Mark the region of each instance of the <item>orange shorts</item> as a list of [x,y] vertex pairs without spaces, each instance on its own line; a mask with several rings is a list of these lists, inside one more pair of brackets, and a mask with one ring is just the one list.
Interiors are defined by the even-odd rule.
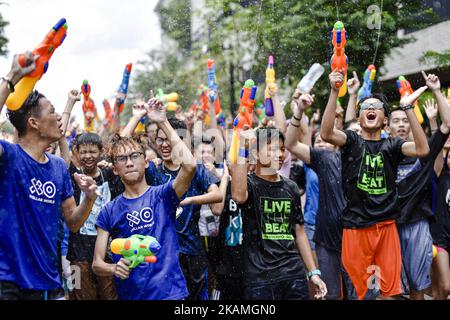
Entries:
[[355,288],[358,297],[361,301],[365,296],[369,288],[373,289],[377,286],[383,296],[393,296],[401,293],[401,248],[397,228],[394,220],[387,220],[364,229],[344,229],[342,243],[342,262]]

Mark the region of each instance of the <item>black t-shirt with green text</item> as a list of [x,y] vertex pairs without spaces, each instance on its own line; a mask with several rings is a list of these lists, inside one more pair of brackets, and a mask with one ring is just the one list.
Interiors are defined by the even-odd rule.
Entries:
[[276,283],[281,280],[305,277],[304,267],[295,244],[295,224],[304,224],[298,186],[292,181],[280,176],[280,182],[270,182],[258,177],[253,173],[248,176],[248,198],[243,210],[244,244],[245,285],[249,286],[271,284]]
[[346,130],[347,140],[341,151],[342,167],[342,176],[344,188],[344,196],[347,202],[342,219],[344,228],[364,228],[383,221],[395,219],[400,215],[400,209],[397,201],[398,195],[396,186],[397,168],[404,157],[402,151],[402,146],[405,141],[399,138],[389,138],[376,141],[365,140],[357,134],[350,130]]

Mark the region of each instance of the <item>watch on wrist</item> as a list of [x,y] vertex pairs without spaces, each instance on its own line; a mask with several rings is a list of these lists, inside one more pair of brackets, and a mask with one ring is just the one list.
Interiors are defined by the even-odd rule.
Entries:
[[308,282],[310,280],[312,276],[317,275],[320,277],[321,275],[321,273],[319,269],[316,269],[307,273],[307,278]]
[[411,105],[401,106],[401,109],[404,111],[411,109],[415,108],[414,107],[414,105],[410,104]]

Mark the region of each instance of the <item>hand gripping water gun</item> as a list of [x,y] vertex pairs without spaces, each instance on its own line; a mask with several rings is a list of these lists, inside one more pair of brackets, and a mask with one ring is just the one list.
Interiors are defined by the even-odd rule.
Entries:
[[210,90],[209,95],[209,102],[214,103],[215,113],[217,117],[222,111],[220,101],[218,95],[218,86],[215,79],[215,64],[214,60],[210,59],[208,59],[207,64],[208,71],[207,76],[207,84]]
[[109,101],[106,99],[103,100],[103,105],[105,112],[105,125],[106,127],[110,127],[112,126],[113,114]]
[[359,89],[358,94],[358,101],[371,95],[372,91],[373,82],[374,82],[376,74],[376,69],[374,65],[372,64],[373,65],[369,65],[364,74],[364,81],[362,87]]
[[[410,83],[406,79],[404,76],[399,76],[398,80],[397,81],[397,85],[401,98],[402,98],[413,93],[414,91],[412,88]],[[423,123],[424,119],[420,111],[418,101],[417,99],[414,103],[414,111],[420,125]]]
[[[119,87],[118,92],[123,94],[127,94],[128,90],[129,81],[132,68],[132,63],[130,63],[126,65],[124,70],[123,75],[122,81]],[[119,109],[119,113],[122,113],[124,106],[125,99],[119,99],[119,105],[120,105]]]
[[270,95],[269,94],[269,88],[275,84],[275,71],[273,65],[274,65],[274,61],[273,56],[269,56],[268,61],[268,65],[266,69],[266,78],[265,99],[265,114],[270,117],[274,116],[274,108],[272,99]]
[[94,119],[98,120],[98,116],[95,105],[93,101],[90,97],[91,88],[87,80],[84,80],[81,89],[84,99],[82,108],[85,120],[85,131],[89,132],[93,132],[94,130]]
[[240,98],[240,106],[238,114],[234,120],[233,125],[233,133],[231,143],[230,151],[229,155],[231,163],[235,164],[237,163],[237,159],[239,143],[239,137],[240,131],[246,124],[252,127],[253,108],[255,103],[255,99],[257,88],[255,85],[253,80],[250,79],[246,81],[244,86],[241,91]]
[[331,67],[332,71],[337,69],[338,70],[344,70],[344,83],[337,83],[337,87],[340,88],[339,92],[338,97],[341,97],[345,95],[347,91],[347,80],[348,62],[348,58],[345,53],[345,47],[347,35],[344,25],[341,21],[337,21],[334,25],[332,33],[332,42],[334,49],[333,55],[331,59]]
[[179,98],[179,97],[178,93],[174,92],[165,95],[162,89],[158,89],[158,94],[157,92],[156,98],[162,102],[166,107],[167,111],[172,111],[172,112],[176,111],[177,107],[177,103],[176,102]]
[[123,257],[131,262],[130,269],[136,268],[138,266],[143,263],[154,263],[157,261],[157,257],[155,255],[161,248],[161,246],[157,240],[151,236],[133,235],[128,238],[117,238],[112,241],[110,246],[111,252],[117,255],[122,255]]
[[[43,41],[34,49],[33,54],[41,56],[36,60],[36,69],[18,82],[15,87],[15,92],[11,93],[6,102],[7,108],[11,110],[17,110],[21,107],[28,96],[32,91],[36,83],[48,69],[49,61],[54,52],[63,42],[67,34],[68,27],[66,21],[63,17],[47,34]],[[25,56],[20,54],[19,62],[22,67],[25,67]]]

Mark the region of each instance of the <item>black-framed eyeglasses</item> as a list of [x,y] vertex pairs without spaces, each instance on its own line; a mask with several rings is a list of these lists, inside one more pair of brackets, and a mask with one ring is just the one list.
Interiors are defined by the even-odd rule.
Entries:
[[370,102],[363,102],[360,106],[360,110],[367,110],[371,107],[372,107],[377,110],[382,109],[383,109],[383,102],[379,101],[375,101],[377,102],[368,103]]
[[127,163],[128,157],[134,163],[141,158],[144,154],[143,152],[134,152],[128,155],[120,155],[115,157],[114,160],[117,163],[122,165]]
[[169,139],[165,138],[165,139],[158,137],[155,140],[156,144],[159,145],[163,145],[165,141],[169,146],[170,142],[169,144]]

